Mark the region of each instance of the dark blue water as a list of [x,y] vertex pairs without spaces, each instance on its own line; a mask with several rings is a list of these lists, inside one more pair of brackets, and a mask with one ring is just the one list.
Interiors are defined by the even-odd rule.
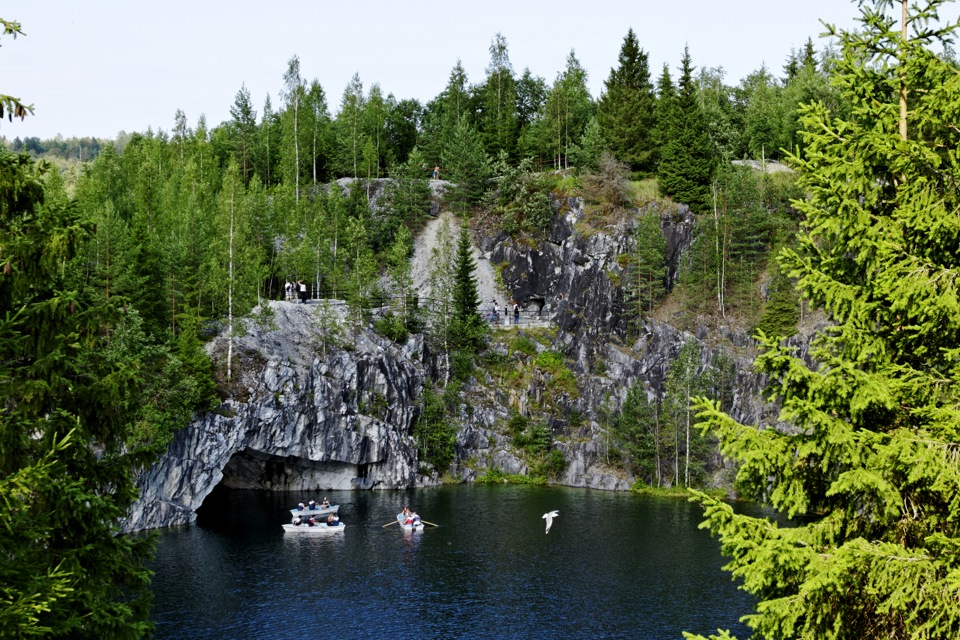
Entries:
[[[405,492],[327,492],[347,527],[343,534],[320,536],[284,534],[280,525],[289,521],[289,509],[302,499],[323,497],[268,492],[217,490],[208,498],[194,526],[162,532],[154,565],[155,619],[157,638],[283,638],[332,635],[339,639],[402,637],[441,638],[680,638],[683,630],[708,633],[727,627],[743,637],[749,635],[737,619],[750,611],[751,601],[721,568],[724,563],[715,540],[697,527],[703,518],[699,507],[682,500],[553,487],[460,485]],[[406,503],[435,526],[407,534],[394,525],[384,527]],[[543,512],[560,509],[549,534],[544,534]]]

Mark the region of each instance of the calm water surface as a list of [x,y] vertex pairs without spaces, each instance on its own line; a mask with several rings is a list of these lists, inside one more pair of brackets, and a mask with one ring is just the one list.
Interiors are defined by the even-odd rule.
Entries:
[[[696,526],[703,520],[699,507],[680,500],[557,487],[460,485],[404,492],[327,492],[347,527],[343,534],[327,536],[285,535],[280,525],[289,521],[289,509],[301,500],[322,496],[217,489],[200,509],[196,525],[161,532],[154,567],[156,637],[189,639],[283,638],[332,635],[339,639],[403,637],[440,638],[681,638],[683,630],[707,633],[727,627],[742,637],[749,635],[737,618],[750,611],[751,601],[720,568],[724,563],[715,540]],[[406,503],[436,527],[406,534],[395,525],[384,527]],[[547,536],[541,514],[554,509],[561,511]]]

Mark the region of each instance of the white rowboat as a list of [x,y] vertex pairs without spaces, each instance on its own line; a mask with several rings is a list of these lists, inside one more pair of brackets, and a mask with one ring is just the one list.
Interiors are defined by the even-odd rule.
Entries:
[[406,522],[407,517],[403,513],[397,514],[397,520],[401,528],[406,531],[422,530],[425,525],[418,517],[411,523]]
[[321,508],[319,505],[313,509],[306,505],[303,509],[298,508],[294,508],[290,510],[292,516],[298,516],[302,518],[325,516],[331,513],[338,513],[339,507],[341,505],[331,505],[325,508]]
[[319,523],[312,526],[304,523],[299,525],[287,524],[282,525],[285,533],[310,534],[332,534],[341,533],[345,530],[346,525],[341,523],[336,526],[329,526],[325,523]]

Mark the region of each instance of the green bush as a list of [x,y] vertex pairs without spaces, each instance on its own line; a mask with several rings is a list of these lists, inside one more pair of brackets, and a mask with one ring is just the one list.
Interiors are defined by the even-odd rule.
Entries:
[[398,344],[402,344],[406,342],[409,336],[409,331],[407,326],[399,316],[389,313],[387,316],[374,322],[374,330],[378,333]]
[[535,343],[529,338],[523,335],[516,335],[511,342],[510,347],[511,351],[519,352],[529,356],[535,355],[537,351]]
[[564,360],[562,355],[555,351],[543,351],[536,357],[536,365],[542,369],[552,373],[558,372],[562,368],[564,368]]

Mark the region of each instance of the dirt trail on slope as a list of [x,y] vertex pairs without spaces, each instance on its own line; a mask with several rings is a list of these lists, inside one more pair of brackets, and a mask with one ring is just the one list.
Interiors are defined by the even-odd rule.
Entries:
[[[419,291],[422,298],[432,298],[429,286],[429,276],[432,265],[432,251],[437,245],[438,231],[445,219],[449,223],[454,246],[454,253],[459,234],[459,222],[452,213],[445,211],[429,222],[414,240],[414,254],[412,260],[412,274],[415,290]],[[486,315],[492,306],[494,298],[499,303],[502,314],[505,307],[510,304],[507,294],[497,286],[496,272],[490,261],[479,252],[476,247],[472,245],[472,254],[477,266],[475,274],[480,302],[480,313]]]

